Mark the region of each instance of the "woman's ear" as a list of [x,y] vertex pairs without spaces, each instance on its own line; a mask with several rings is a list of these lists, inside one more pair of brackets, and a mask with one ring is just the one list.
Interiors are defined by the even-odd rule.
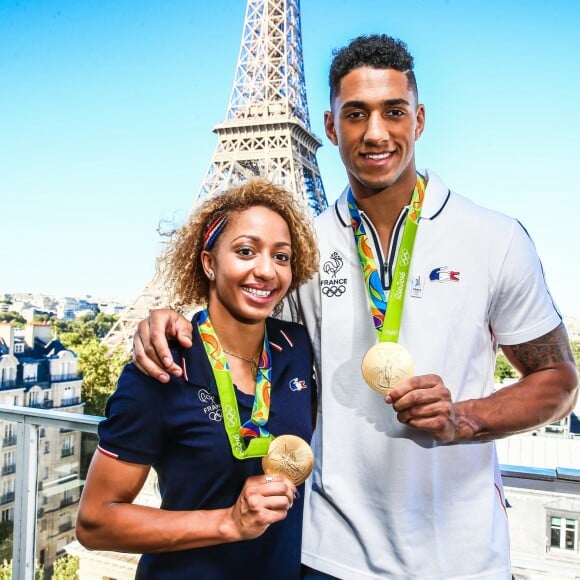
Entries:
[[214,264],[214,260],[212,255],[208,250],[203,250],[201,253],[200,258],[204,271],[209,280],[215,280]]

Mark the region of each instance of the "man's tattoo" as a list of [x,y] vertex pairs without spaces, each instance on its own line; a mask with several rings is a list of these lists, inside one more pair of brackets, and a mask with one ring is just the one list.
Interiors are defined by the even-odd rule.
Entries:
[[563,324],[560,324],[557,328],[541,337],[525,343],[517,345],[511,345],[510,348],[517,359],[524,367],[526,372],[532,372],[540,368],[559,362],[575,362],[571,349],[567,333]]

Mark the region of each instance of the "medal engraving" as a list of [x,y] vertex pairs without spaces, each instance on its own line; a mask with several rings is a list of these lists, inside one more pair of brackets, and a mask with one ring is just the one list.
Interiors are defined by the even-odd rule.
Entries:
[[314,460],[313,454],[311,449],[307,442],[297,436],[291,435],[282,435],[272,440],[269,449],[268,454],[262,458],[262,466],[265,474],[282,474],[289,478],[297,486],[303,483],[309,476],[313,468]]
[[404,347],[397,343],[391,342],[380,342],[369,349],[363,358],[361,365],[362,374],[365,380],[371,388],[380,393],[385,394],[398,382],[413,375],[414,371],[414,367],[412,358],[410,354]]

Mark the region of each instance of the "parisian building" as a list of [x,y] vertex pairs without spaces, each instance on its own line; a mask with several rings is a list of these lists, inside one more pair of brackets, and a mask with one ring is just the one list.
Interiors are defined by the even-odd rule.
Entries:
[[[0,404],[76,413],[83,413],[81,394],[82,379],[79,374],[77,354],[63,346],[51,333],[50,325],[46,323],[29,323],[23,331],[9,324],[0,324]],[[64,547],[75,539],[74,527],[81,488],[81,432],[55,427],[45,427],[39,431],[37,540],[37,562],[46,569],[50,569],[55,560],[66,553]],[[17,466],[15,454],[17,439],[15,423],[0,420],[1,463],[2,469],[0,477],[0,521],[13,521],[14,513],[15,487]]]

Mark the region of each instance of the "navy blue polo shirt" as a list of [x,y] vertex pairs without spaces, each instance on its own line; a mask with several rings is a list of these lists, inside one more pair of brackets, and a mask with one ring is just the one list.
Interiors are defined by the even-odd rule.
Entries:
[[[182,378],[172,377],[170,383],[164,385],[141,373],[132,363],[126,366],[119,380],[117,389],[107,402],[104,421],[99,425],[100,447],[124,461],[153,466],[158,475],[163,510],[188,510],[225,508],[234,504],[248,476],[262,473],[261,458],[238,460],[233,457],[223,423],[217,387],[198,332],[196,314],[193,320],[194,332],[192,348],[173,348],[174,359],[185,371]],[[273,579],[298,579],[300,575],[300,558],[304,485],[285,519],[270,526],[264,534],[256,539],[182,551],[144,555],[140,560],[137,578],[150,578]],[[301,325],[270,318],[266,322],[272,360],[271,413],[266,427],[273,435],[294,434],[310,442],[312,432],[312,412],[316,394],[313,376],[313,354],[305,329]],[[254,396],[235,390],[242,422],[250,418]]]

